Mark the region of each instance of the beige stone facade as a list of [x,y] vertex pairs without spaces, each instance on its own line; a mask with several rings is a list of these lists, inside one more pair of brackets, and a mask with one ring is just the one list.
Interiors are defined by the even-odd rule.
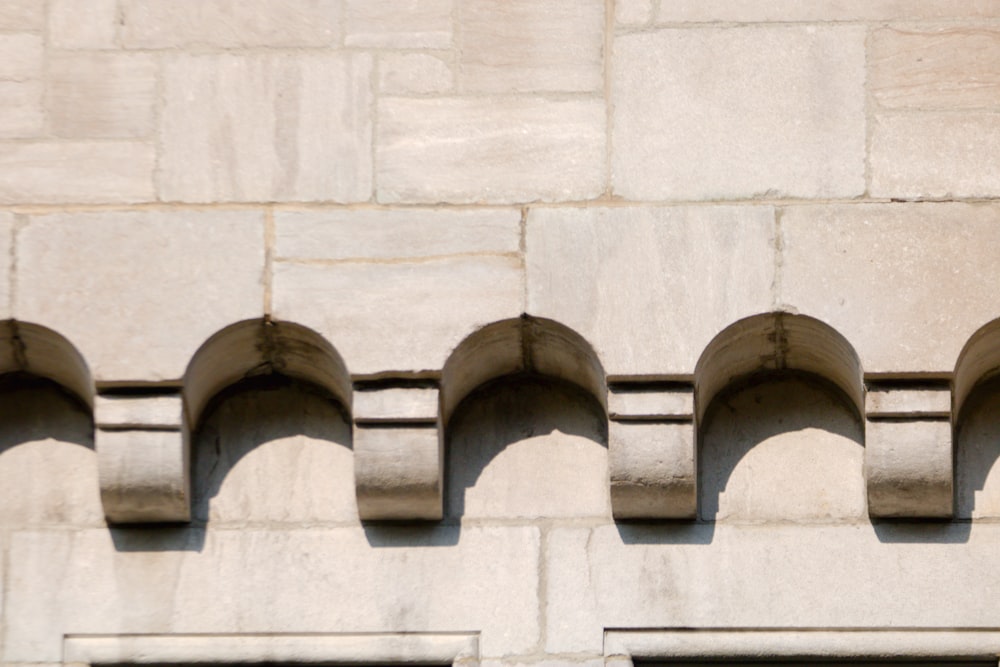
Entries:
[[0,0],[0,667],[297,663],[301,666],[447,664],[492,667],[810,660],[998,663],[1000,634],[1000,1],[975,0]]

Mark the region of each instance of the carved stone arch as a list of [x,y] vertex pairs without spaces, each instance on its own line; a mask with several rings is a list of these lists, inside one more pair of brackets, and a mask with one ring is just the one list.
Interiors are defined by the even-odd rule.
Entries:
[[979,328],[968,340],[958,357],[954,371],[952,409],[953,421],[957,425],[963,417],[962,412],[975,389],[1000,375],[1000,318],[997,318]]
[[95,386],[88,366],[83,357],[74,345],[59,333],[42,325],[9,319],[0,322],[0,374],[20,372],[51,380],[67,390],[77,398],[89,409],[93,409],[95,401]]
[[[865,391],[860,360],[850,343],[833,328],[819,320],[804,315],[776,312],[750,316],[727,327],[707,345],[695,367],[694,388],[697,457],[702,458],[699,473],[699,514],[709,519],[826,519],[865,513],[864,448]],[[788,470],[795,468],[795,482],[789,484]],[[779,465],[772,465],[774,456],[782,459]],[[774,493],[760,493],[771,485]]]

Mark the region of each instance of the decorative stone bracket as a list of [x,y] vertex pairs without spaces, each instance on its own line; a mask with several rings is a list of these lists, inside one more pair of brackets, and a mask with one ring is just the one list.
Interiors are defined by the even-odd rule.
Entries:
[[879,385],[870,385],[866,397],[865,472],[870,516],[878,518],[947,518],[953,515],[954,478],[951,415],[951,392],[948,384],[895,384]]
[[696,447],[694,423],[694,396],[692,386],[649,383],[612,385],[608,392],[609,432],[609,462],[613,516],[618,519],[694,518],[697,514],[696,467]]
[[113,523],[181,522],[190,520],[190,490],[189,445],[180,394],[162,395],[141,395],[98,395],[95,402],[95,444],[97,453],[101,497],[107,519]]
[[438,426],[438,388],[426,386],[360,386],[354,390],[354,439],[356,493],[359,513],[361,520],[439,520],[443,514],[443,449]]

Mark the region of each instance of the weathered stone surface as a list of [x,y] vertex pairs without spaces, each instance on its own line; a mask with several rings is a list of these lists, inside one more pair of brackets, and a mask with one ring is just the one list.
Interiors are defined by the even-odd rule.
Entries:
[[394,387],[357,389],[354,394],[353,415],[356,423],[409,423],[420,422],[435,423],[438,412],[438,390],[434,387],[414,386],[416,387]]
[[88,0],[84,3],[77,0],[49,0],[48,5],[48,38],[50,47],[61,49],[108,49],[116,47],[116,30],[118,23],[118,0]]
[[958,197],[994,197],[1000,194],[1000,164],[995,158],[1000,150],[1000,114],[992,113],[886,113],[875,117],[871,150],[871,194],[875,197],[944,199]]
[[995,384],[986,388],[968,411],[964,412],[956,430],[955,449],[955,485],[956,519],[1000,519],[1000,467],[996,464],[1000,456],[1000,438],[996,438],[1000,428],[1000,393]]
[[456,98],[418,99],[384,98],[379,102],[379,119],[376,143],[377,197],[381,202],[474,202],[513,203],[536,200],[549,201],[588,199],[604,191],[605,153],[605,107],[599,100],[579,99],[555,101],[532,97],[507,97],[503,98]]
[[617,0],[615,3],[615,21],[620,25],[634,26],[647,24],[653,16],[653,5],[652,0]]
[[699,515],[704,520],[749,522],[859,520],[865,517],[864,429],[853,409],[830,388],[801,379],[776,379],[721,397],[700,428],[699,475]]
[[122,4],[122,41],[126,48],[220,47],[229,48],[265,46],[276,47],[317,47],[334,45],[339,41],[341,33],[339,16],[341,9],[340,0],[228,0],[174,0],[170,3],[159,0],[125,0]]
[[[63,212],[33,216],[18,236],[18,282],[15,317],[52,327],[77,344],[98,381],[150,381],[179,379],[193,353],[212,333],[233,322],[262,315],[263,215],[250,211]],[[103,267],[101,271],[92,270],[97,263]]]
[[954,109],[989,108],[1000,106],[1000,72],[996,66],[1000,59],[1000,31],[980,28],[962,27],[919,32],[894,29],[884,29],[873,32],[869,58],[869,85],[874,99],[884,108]]
[[903,420],[878,421],[870,420],[866,426],[865,459],[869,512],[872,517],[909,518],[917,517],[950,518],[953,512],[954,482],[952,438],[952,429],[949,421]]
[[612,421],[609,425],[609,459],[612,507],[616,519],[688,519],[697,517],[696,460],[696,439],[692,422]]
[[8,528],[16,526],[50,524],[100,525],[104,519],[99,496],[93,427],[89,415],[82,406],[54,386],[27,385],[6,389],[0,401],[0,524]]
[[836,2],[800,2],[796,0],[780,0],[763,3],[753,0],[670,0],[659,5],[658,21],[665,23],[683,22],[780,21],[866,21],[965,18],[995,18],[1000,16],[1000,8],[990,0],[932,0],[916,3],[905,0],[843,0]]
[[870,386],[866,394],[866,415],[884,418],[927,417],[949,418],[951,414],[951,393],[946,385],[942,387],[914,387]]
[[442,516],[442,504],[444,487],[443,472],[443,451],[438,429],[432,422],[418,425],[406,424],[358,424],[354,431],[355,467],[355,485],[359,517],[363,520],[439,520]]
[[150,201],[154,198],[153,188],[154,150],[150,144],[132,141],[110,142],[77,141],[69,142],[39,141],[18,143],[0,141],[0,203],[130,203]]
[[[964,344],[975,330],[1000,313],[1000,295],[993,286],[1000,276],[995,250],[1000,241],[1000,207],[989,204],[925,203],[786,207],[781,216],[783,240],[779,300],[783,306],[821,319],[845,336],[858,352],[864,373],[950,373]],[[887,335],[886,323],[891,323],[892,335]]]
[[285,54],[182,56],[170,59],[165,68],[165,106],[162,112],[160,141],[164,148],[159,163],[158,187],[162,199],[193,202],[234,201],[363,201],[371,196],[371,91],[372,59],[366,54]]
[[592,343],[609,376],[635,375],[690,376],[703,349],[722,328],[743,317],[772,309],[770,292],[774,276],[774,213],[772,207],[706,207],[625,207],[574,209],[531,209],[527,220],[528,313],[554,319],[575,330]]
[[192,465],[193,518],[215,524],[257,522],[287,523],[294,522],[357,522],[358,516],[354,490],[354,465],[351,447],[351,430],[338,405],[309,385],[289,382],[276,382],[269,385],[247,387],[228,396],[206,415],[193,438]]
[[[873,526],[866,522],[840,525],[802,524],[713,525],[709,524],[610,525],[593,528],[555,528],[549,533],[545,560],[548,584],[546,649],[551,652],[602,651],[605,628],[792,627],[982,627],[1000,620],[992,595],[969,595],[1000,585],[1000,579],[993,570],[982,571],[980,562],[990,559],[998,534],[997,524],[964,525],[912,524]],[[749,599],[767,600],[767,605],[746,605]],[[905,595],[882,595],[886,590],[906,591]],[[820,596],[802,595],[806,591],[823,591]]]
[[693,403],[694,397],[693,390],[689,387],[665,387],[655,385],[619,385],[609,390],[608,401],[609,416],[625,421],[646,420],[660,420],[664,418],[674,418],[691,419],[695,413]]
[[468,0],[461,3],[458,36],[458,82],[461,90],[492,93],[554,91],[571,92],[600,90],[603,85],[603,45],[605,21],[605,5],[601,0],[551,0],[544,2],[529,0]]
[[411,263],[354,263],[320,266],[278,262],[275,266],[273,296],[274,314],[277,319],[297,322],[313,328],[328,339],[342,355],[351,373],[355,375],[373,374],[388,371],[418,371],[440,369],[451,350],[466,336],[485,324],[518,315],[523,311],[523,271],[519,259],[504,257],[461,257]]
[[0,317],[7,318],[12,314],[12,261],[13,255],[12,250],[14,231],[17,224],[17,219],[14,214],[6,212],[0,212]]
[[12,33],[10,34],[0,34],[0,80],[22,81],[41,78],[44,55],[42,38],[38,35],[25,33]]
[[310,209],[306,210],[280,210],[275,213],[277,258],[338,260],[347,259],[383,259],[428,257],[469,253],[515,253],[519,251],[520,237],[520,212],[516,209],[444,210],[410,209],[363,210],[330,209]]
[[136,396],[111,394],[96,396],[94,408],[94,422],[97,427],[122,428],[162,428],[179,429],[182,424],[182,400],[180,395],[142,395]]
[[45,113],[43,103],[43,84],[39,81],[0,81],[0,98],[5,102],[0,107],[0,138],[25,138],[36,137],[42,134],[45,121]]
[[481,629],[480,650],[485,657],[529,653],[540,639],[538,614],[540,533],[537,527],[444,527],[433,529],[405,526],[364,529],[359,527],[337,528],[210,530],[97,530],[12,533],[7,566],[10,573],[3,636],[5,661],[60,661],[63,651],[61,637],[67,634],[173,633],[184,634],[261,633],[360,632],[442,632]]
[[424,0],[402,3],[391,0],[345,0],[346,28],[345,43],[349,46],[392,48],[446,48],[451,46],[453,27],[452,17],[454,0]]
[[425,94],[447,92],[454,88],[455,76],[451,65],[445,58],[425,53],[397,53],[389,52],[381,55],[379,61],[379,89],[381,93],[391,95]]
[[[728,29],[670,30],[622,35],[615,38],[612,67],[612,185],[615,193],[627,199],[714,199],[778,196],[807,197],[854,197],[864,192],[865,119],[864,115],[865,31],[857,27],[782,27]],[[669,67],[649,67],[649,62],[670,63]]]
[[101,497],[105,515],[109,523],[185,522],[190,518],[190,483],[188,459],[189,450],[185,435],[179,430],[108,430],[99,428],[95,435]]
[[50,56],[49,61],[48,110],[52,132],[58,136],[73,138],[143,138],[151,135],[154,129],[157,86],[157,66],[152,57],[144,54],[91,54],[70,53]]
[[41,29],[45,21],[45,4],[34,0],[5,0],[0,6],[0,30],[21,31],[33,31]]
[[447,436],[448,488],[448,516],[469,519],[482,518],[609,517],[607,427],[603,413],[593,399],[574,386],[536,377],[490,386],[471,396],[461,405],[449,425]]

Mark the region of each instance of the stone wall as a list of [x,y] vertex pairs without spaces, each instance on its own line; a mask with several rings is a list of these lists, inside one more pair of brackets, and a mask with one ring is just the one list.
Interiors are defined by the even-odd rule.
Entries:
[[0,0],[0,651],[0,667],[263,663],[338,664],[627,665],[637,660],[796,659],[996,660],[1000,653],[1000,467],[1000,2],[973,0]]

